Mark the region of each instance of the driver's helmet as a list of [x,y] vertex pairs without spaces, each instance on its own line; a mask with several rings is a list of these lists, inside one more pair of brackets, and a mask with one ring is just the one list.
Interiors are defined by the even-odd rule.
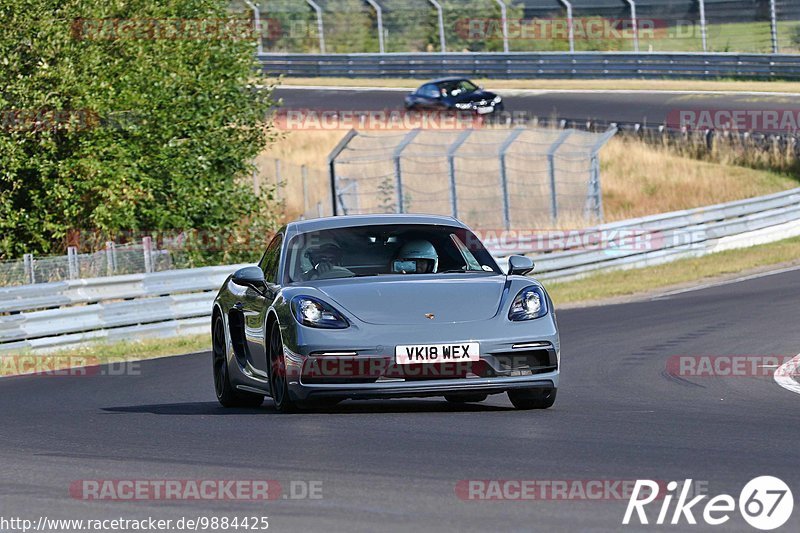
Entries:
[[314,267],[320,264],[325,263],[336,266],[340,266],[341,264],[343,254],[341,248],[336,244],[331,242],[321,244],[310,249],[305,254]]
[[394,272],[409,272],[402,265],[403,262],[415,262],[416,270],[411,272],[422,273],[436,273],[438,266],[438,255],[434,246],[429,242],[425,240],[413,240],[403,245],[396,255],[396,260],[394,264]]

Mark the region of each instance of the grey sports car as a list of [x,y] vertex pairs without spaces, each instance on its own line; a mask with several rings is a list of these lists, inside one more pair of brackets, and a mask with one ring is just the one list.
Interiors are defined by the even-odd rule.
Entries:
[[558,385],[560,356],[559,334],[551,300],[541,284],[526,276],[535,266],[528,257],[510,257],[508,274],[504,273],[468,226],[450,217],[419,215],[346,216],[294,222],[279,230],[257,265],[240,269],[225,281],[214,302],[212,319],[214,383],[218,400],[225,407],[258,406],[269,395],[278,411],[289,412],[301,407],[329,406],[348,399],[444,396],[450,402],[481,402],[490,394],[506,393],[516,409],[542,409],[554,405]]

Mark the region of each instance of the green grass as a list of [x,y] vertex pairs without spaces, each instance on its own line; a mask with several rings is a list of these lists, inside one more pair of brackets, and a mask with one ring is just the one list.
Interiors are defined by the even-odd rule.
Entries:
[[630,296],[693,282],[700,282],[722,276],[736,274],[774,265],[800,264],[800,236],[778,242],[737,250],[731,250],[693,259],[686,259],[647,268],[615,271],[597,274],[575,281],[545,284],[556,305],[573,304],[618,297]]

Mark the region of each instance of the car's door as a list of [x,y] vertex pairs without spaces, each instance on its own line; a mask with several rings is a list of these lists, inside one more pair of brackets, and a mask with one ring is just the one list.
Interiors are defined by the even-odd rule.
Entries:
[[443,100],[440,90],[435,84],[426,84],[419,88],[416,94],[417,98],[417,106],[419,109],[432,110],[437,110],[445,108],[446,104]]
[[266,313],[276,297],[278,289],[276,284],[281,251],[283,240],[283,235],[279,233],[272,240],[260,262],[259,266],[264,273],[266,283],[264,288],[260,290],[248,288],[243,301],[243,310],[245,325],[245,334],[251,367],[263,377],[267,375],[267,360],[266,339],[268,332],[265,331]]

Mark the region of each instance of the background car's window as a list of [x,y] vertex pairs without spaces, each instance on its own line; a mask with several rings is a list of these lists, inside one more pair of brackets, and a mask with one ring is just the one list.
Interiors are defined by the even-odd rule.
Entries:
[[474,92],[479,88],[476,85],[467,80],[458,80],[444,83],[440,86],[445,90],[447,95],[453,97]]
[[436,98],[440,96],[440,92],[438,87],[433,84],[426,84],[421,87],[418,91],[418,95],[428,98]]
[[283,234],[278,234],[273,239],[267,249],[259,265],[264,273],[265,279],[268,283],[276,283],[280,258],[281,245],[283,238]]
[[335,229],[303,234],[292,239],[287,248],[286,277],[288,283],[326,279],[402,274],[428,274],[448,272],[482,272],[501,273],[494,260],[475,235],[463,228],[425,225],[381,225]]

